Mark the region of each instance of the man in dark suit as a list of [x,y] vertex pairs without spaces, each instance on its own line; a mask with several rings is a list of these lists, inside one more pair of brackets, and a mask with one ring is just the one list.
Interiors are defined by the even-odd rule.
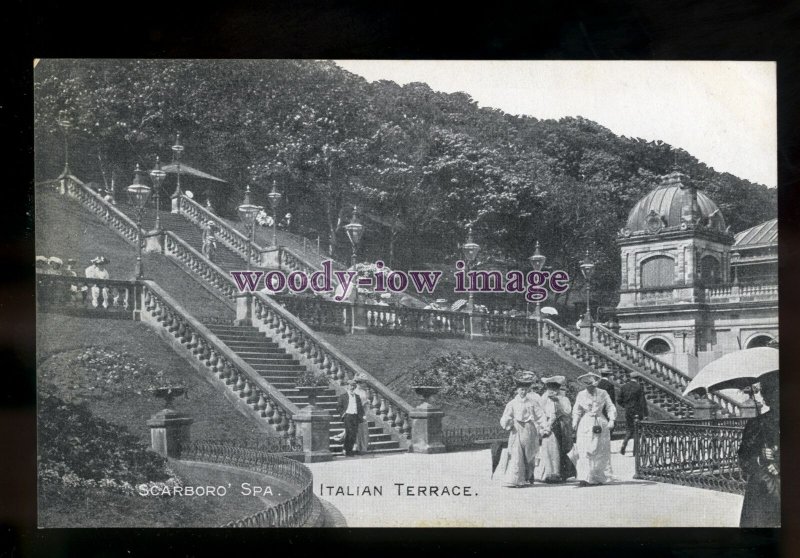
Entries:
[[620,455],[625,455],[626,447],[634,432],[635,421],[637,417],[641,420],[648,416],[648,406],[643,387],[639,382],[640,374],[636,372],[631,372],[629,381],[621,386],[619,397],[619,403],[625,410],[626,430],[626,434],[620,450]]
[[[616,406],[617,403],[615,393],[615,388],[608,378],[611,374],[611,370],[605,365],[599,372],[602,378],[598,381],[596,387],[601,389],[607,392],[613,404]],[[609,418],[605,409],[603,413],[607,420]]]
[[345,455],[350,456],[354,455],[353,448],[357,438],[358,428],[364,417],[364,409],[362,399],[354,392],[357,385],[356,380],[349,380],[347,388],[347,393],[340,395],[338,401],[337,414],[343,418],[345,432],[344,445]]

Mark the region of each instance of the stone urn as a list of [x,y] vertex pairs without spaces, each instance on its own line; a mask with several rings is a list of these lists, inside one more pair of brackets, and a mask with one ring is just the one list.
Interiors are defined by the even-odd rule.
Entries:
[[153,388],[149,391],[158,399],[164,399],[165,403],[165,408],[169,409],[172,405],[175,398],[179,397],[187,393],[187,388],[184,386],[163,386],[161,387]]
[[316,404],[318,396],[322,394],[322,393],[329,388],[326,386],[298,386],[297,388],[300,394],[307,397],[309,406],[314,407]]
[[437,393],[442,390],[442,386],[422,385],[413,385],[412,388],[416,394],[423,398],[423,404],[430,404],[429,401],[430,398]]

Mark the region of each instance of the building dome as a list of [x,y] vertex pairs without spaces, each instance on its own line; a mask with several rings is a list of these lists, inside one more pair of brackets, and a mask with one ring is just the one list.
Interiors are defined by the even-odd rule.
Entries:
[[[705,228],[724,233],[727,229],[724,218],[716,204],[707,196],[695,188],[686,175],[676,172],[661,177],[658,186],[639,201],[630,212],[626,226],[622,232],[624,236],[639,234],[656,234],[664,230],[682,230],[688,228]],[[691,202],[694,196],[697,203]]]

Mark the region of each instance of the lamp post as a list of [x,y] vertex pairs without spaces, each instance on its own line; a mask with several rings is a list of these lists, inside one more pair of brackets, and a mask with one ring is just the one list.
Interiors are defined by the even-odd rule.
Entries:
[[64,136],[64,143],[65,165],[62,175],[66,176],[70,173],[69,168],[68,134],[70,129],[73,127],[71,121],[66,118],[65,111],[61,111],[56,121],[63,132]]
[[585,259],[580,262],[580,267],[582,274],[586,281],[586,312],[584,319],[588,325],[591,325],[592,319],[590,309],[590,281],[596,264],[589,260],[589,252],[587,248]]
[[156,211],[155,230],[160,232],[160,188],[166,176],[166,172],[161,169],[160,159],[157,155],[155,167],[151,170],[149,174],[153,184],[153,191],[156,204]]
[[[534,254],[528,258],[528,259],[534,272],[538,272],[542,270],[546,261],[546,257],[540,253],[540,248],[539,241],[537,240]],[[542,323],[541,322],[541,304],[539,300],[536,303],[534,316],[537,322],[537,341],[541,344]]]
[[474,308],[472,286],[469,273],[472,263],[476,260],[480,247],[478,244],[473,241],[472,232],[472,225],[471,223],[467,225],[468,236],[467,241],[463,247],[464,254],[466,262],[465,270],[467,279],[469,283],[468,294],[468,300],[467,309],[468,313],[472,314]]
[[364,226],[357,221],[357,206],[354,206],[351,222],[344,227],[352,246],[351,265],[354,269],[357,259],[357,249],[362,238]]
[[274,180],[273,181],[272,188],[270,192],[267,196],[270,206],[272,210],[273,220],[273,246],[277,247],[277,215],[276,211],[282,197],[282,196],[276,189],[276,184]]
[[135,170],[135,176],[133,184],[129,185],[127,190],[131,204],[136,208],[137,226],[137,255],[136,262],[135,279],[139,280],[144,278],[144,273],[142,259],[142,243],[141,224],[144,208],[151,193],[151,188],[142,183],[142,172],[140,167],[137,163]]
[[252,237],[254,230],[255,217],[259,211],[264,208],[251,203],[250,196],[250,187],[248,184],[244,199],[242,204],[238,206],[237,210],[242,220],[247,225],[248,237],[247,265],[251,265],[251,250],[253,242]]
[[181,186],[181,168],[180,159],[181,155],[184,150],[184,146],[180,142],[180,132],[176,132],[176,143],[171,148],[173,152],[176,165],[177,177],[177,184],[176,189],[172,196],[175,201],[172,206],[172,213],[179,213],[180,196],[182,195]]

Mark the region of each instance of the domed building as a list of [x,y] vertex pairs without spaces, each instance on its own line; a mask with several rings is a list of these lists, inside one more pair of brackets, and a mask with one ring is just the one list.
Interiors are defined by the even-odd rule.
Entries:
[[620,299],[616,312],[621,334],[630,341],[692,375],[709,362],[730,351],[764,345],[778,337],[777,245],[777,220],[772,220],[734,235],[717,205],[685,174],[674,172],[661,178],[657,187],[638,202],[629,213],[626,225],[619,233],[618,242],[621,252],[621,276]]

